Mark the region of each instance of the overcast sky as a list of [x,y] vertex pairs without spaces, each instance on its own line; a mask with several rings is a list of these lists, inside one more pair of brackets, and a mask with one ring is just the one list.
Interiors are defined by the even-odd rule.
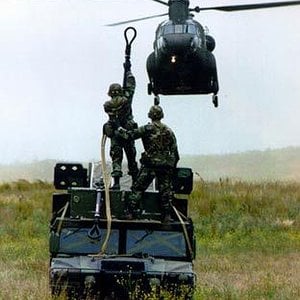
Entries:
[[[103,111],[103,103],[108,99],[107,90],[110,82],[122,82],[125,41],[122,33],[126,26],[108,27],[104,24],[166,12],[166,6],[147,0],[0,0],[0,163],[20,162],[51,158],[78,161],[99,158],[102,124],[108,119]],[[300,6],[231,13],[206,11],[196,15],[195,19],[208,27],[217,44],[214,52],[217,62],[220,90],[219,95],[220,107],[216,109],[211,102],[211,96],[161,96],[161,104],[165,112],[164,122],[174,129],[177,136],[180,153],[188,154],[230,153],[256,149],[277,148],[300,144],[300,58]],[[147,95],[148,80],[145,65],[147,57],[151,52],[156,28],[166,17],[130,24],[136,27],[138,34],[132,49],[132,69],[137,79],[137,87],[133,108],[136,121],[141,125],[148,122],[147,113],[153,102],[153,97]],[[191,7],[198,5],[220,5],[226,2],[216,1],[191,1]],[[248,1],[232,1],[229,3],[244,3]]]

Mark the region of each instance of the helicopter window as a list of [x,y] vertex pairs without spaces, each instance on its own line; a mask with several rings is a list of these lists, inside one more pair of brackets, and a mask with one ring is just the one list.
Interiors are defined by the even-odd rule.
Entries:
[[196,34],[197,32],[196,27],[195,26],[190,24],[189,26],[188,24],[188,33]]
[[164,34],[170,34],[174,33],[174,26],[172,25],[166,25],[164,28]]
[[187,25],[183,25],[179,24],[181,25],[175,25],[175,33],[184,33],[185,31],[185,26]]
[[163,33],[166,34],[183,33],[189,32],[190,33],[195,33],[196,31],[195,26],[192,25],[192,27],[194,28],[190,29],[190,25],[188,26],[183,24],[179,24],[173,25],[174,24],[170,24],[165,26],[164,27]]
[[161,27],[159,28],[158,29],[156,34],[158,38],[159,37],[162,35],[163,31]]

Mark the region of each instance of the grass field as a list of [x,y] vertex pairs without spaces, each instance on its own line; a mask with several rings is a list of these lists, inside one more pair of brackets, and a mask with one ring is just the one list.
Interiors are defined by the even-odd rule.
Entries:
[[[197,240],[197,257],[194,267],[198,277],[195,299],[300,299],[300,184],[273,182],[254,183],[234,182],[229,180],[215,183],[196,182],[190,202],[190,213],[194,221]],[[0,187],[0,299],[50,299],[48,287],[48,224],[50,213],[52,186],[43,182],[29,183],[25,181],[1,184]]]

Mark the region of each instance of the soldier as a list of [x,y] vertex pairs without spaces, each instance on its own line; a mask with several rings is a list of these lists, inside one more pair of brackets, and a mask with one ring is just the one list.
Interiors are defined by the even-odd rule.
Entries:
[[172,179],[179,157],[176,138],[172,130],[160,121],[164,117],[162,107],[155,105],[150,108],[148,115],[152,122],[128,133],[130,138],[135,139],[141,138],[144,146],[144,151],[141,156],[141,167],[137,179],[132,186],[132,192],[130,197],[126,217],[131,220],[137,211],[142,194],[148,187],[155,177],[157,178],[158,188],[161,196],[162,222],[167,223],[171,221],[171,202],[173,198]]
[[120,178],[123,174],[122,171],[123,149],[124,149],[127,159],[129,173],[132,177],[133,182],[136,178],[138,171],[136,160],[136,150],[134,140],[125,140],[119,133],[117,129],[121,126],[127,130],[132,130],[137,128],[137,124],[134,122],[132,112],[132,101],[135,89],[135,79],[130,70],[125,73],[125,88],[122,88],[120,84],[116,83],[111,84],[109,88],[108,94],[111,98],[111,100],[104,102],[104,111],[108,114],[109,118],[108,122],[103,125],[103,133],[108,136],[111,140],[110,154],[112,161],[112,172],[111,174],[114,179],[113,189],[120,189]]

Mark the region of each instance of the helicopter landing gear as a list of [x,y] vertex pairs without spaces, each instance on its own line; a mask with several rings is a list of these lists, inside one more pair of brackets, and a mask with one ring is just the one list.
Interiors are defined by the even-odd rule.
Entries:
[[152,95],[151,94],[153,90],[152,89],[152,84],[150,83],[149,82],[147,87],[148,95]]
[[160,103],[160,97],[157,95],[155,95],[154,100],[154,105],[159,105]]
[[159,91],[152,80],[151,79],[147,86],[147,90],[148,94],[149,95],[153,94],[155,96],[159,94]]
[[219,104],[218,101],[218,95],[214,94],[212,97],[212,101],[214,105],[214,107],[216,107],[217,108]]

